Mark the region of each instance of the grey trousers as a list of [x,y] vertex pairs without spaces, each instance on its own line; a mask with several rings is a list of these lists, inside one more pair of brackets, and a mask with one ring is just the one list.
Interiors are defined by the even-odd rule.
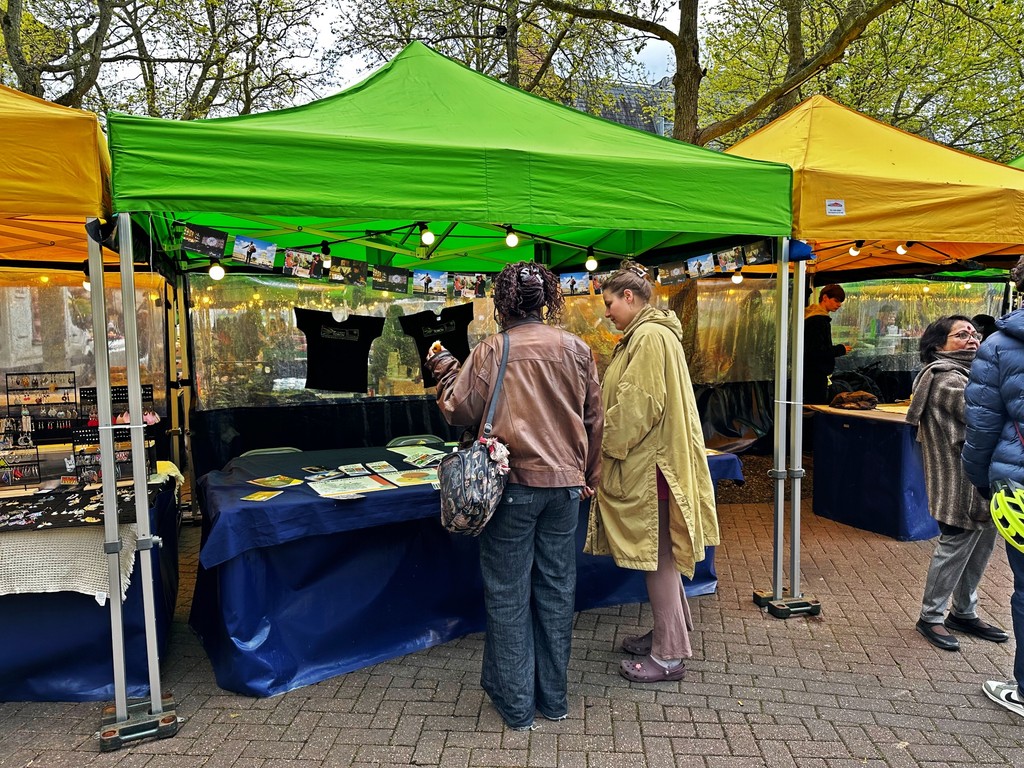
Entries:
[[925,622],[942,623],[947,606],[952,597],[952,614],[958,618],[970,619],[977,616],[977,588],[993,550],[997,532],[993,524],[986,527],[955,534],[940,534],[933,553],[927,576],[920,617]]

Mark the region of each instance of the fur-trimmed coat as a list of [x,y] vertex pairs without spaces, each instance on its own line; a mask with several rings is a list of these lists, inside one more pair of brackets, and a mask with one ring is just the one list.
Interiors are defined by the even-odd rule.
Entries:
[[907,422],[917,426],[917,441],[921,444],[930,516],[939,522],[965,529],[978,529],[992,524],[987,505],[965,474],[960,459],[965,433],[965,390],[974,353],[970,350],[958,350],[950,352],[937,352],[939,358],[923,367],[914,382],[911,404],[906,417]]

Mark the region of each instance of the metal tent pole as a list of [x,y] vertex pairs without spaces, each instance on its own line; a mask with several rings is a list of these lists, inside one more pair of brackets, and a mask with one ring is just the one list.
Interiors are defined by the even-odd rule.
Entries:
[[780,238],[775,249],[778,254],[775,311],[776,350],[775,355],[774,442],[773,468],[768,472],[774,481],[774,497],[773,570],[771,591],[754,590],[753,601],[760,606],[782,599],[783,591],[784,510],[786,439],[786,417],[787,381],[786,372],[788,339],[786,331],[789,297],[788,270],[789,242]]
[[115,712],[119,720],[127,717],[126,669],[124,648],[120,569],[119,557],[121,548],[119,532],[114,467],[114,443],[112,431],[112,409],[110,393],[110,372],[107,339],[106,307],[102,249],[100,244],[90,237],[87,241],[88,255],[88,278],[91,286],[90,297],[92,314],[94,358],[96,371],[98,428],[102,477],[102,493],[104,513],[104,552],[107,558],[114,682]]
[[[178,728],[178,719],[170,696],[164,696],[161,690],[153,582],[152,547],[161,545],[161,540],[151,534],[148,497],[148,479],[140,378],[131,221],[129,214],[121,213],[118,217],[118,230],[121,283],[130,423],[128,427],[130,438],[136,515],[137,545],[142,590],[146,648],[148,664],[150,699],[130,705],[123,714],[115,707],[115,713],[105,712],[100,731],[100,751],[112,751],[131,741],[150,736],[163,738],[175,735]],[[104,449],[101,443],[105,507],[108,481],[113,489],[114,477],[114,456],[112,437],[107,437],[111,449]],[[110,405],[109,375],[106,389],[97,399]],[[116,497],[114,497],[114,515],[116,520]]]

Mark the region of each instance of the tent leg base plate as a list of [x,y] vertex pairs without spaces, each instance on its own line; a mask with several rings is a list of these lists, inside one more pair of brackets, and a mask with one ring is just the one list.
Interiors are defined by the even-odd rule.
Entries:
[[116,717],[116,708],[112,705],[104,707],[102,715],[99,736],[101,752],[115,751],[130,742],[148,737],[168,738],[177,734],[179,723],[173,699],[168,693],[162,697],[162,713],[153,713],[150,706],[151,702],[147,699],[127,704],[127,719],[119,722]]
[[772,600],[767,605],[768,613],[777,618],[786,619],[799,615],[815,616],[821,613],[821,606],[819,600],[805,596],[797,598],[788,598],[780,600]]
[[[754,590],[753,595],[753,601],[758,607],[763,608],[767,606],[776,599],[772,590]],[[787,587],[784,585],[780,599],[787,600],[792,598]]]

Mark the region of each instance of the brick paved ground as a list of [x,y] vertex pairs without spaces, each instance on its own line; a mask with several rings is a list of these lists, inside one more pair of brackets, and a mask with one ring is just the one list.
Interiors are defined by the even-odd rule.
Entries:
[[[0,768],[106,766],[161,768],[313,768],[319,766],[521,766],[583,768],[785,768],[1024,765],[1023,722],[985,699],[979,687],[986,678],[1010,675],[1013,644],[996,645],[965,636],[960,654],[934,650],[913,628],[931,543],[902,543],[816,518],[804,502],[803,589],[823,602],[821,616],[777,620],[751,603],[752,589],[769,587],[771,563],[771,508],[764,504],[721,506],[724,545],[717,549],[718,593],[691,601],[697,628],[686,681],[645,686],[627,682],[617,675],[617,639],[649,627],[649,607],[632,604],[578,615],[571,669],[571,715],[527,733],[507,731],[477,686],[483,639],[479,634],[267,700],[242,697],[218,689],[204,653],[184,624],[199,537],[196,527],[183,529],[183,580],[179,609],[163,679],[186,721],[173,739],[139,742],[114,753],[101,754],[93,735],[99,725],[99,704],[0,703]],[[999,547],[982,586],[982,615],[1008,627],[1011,575]]]

